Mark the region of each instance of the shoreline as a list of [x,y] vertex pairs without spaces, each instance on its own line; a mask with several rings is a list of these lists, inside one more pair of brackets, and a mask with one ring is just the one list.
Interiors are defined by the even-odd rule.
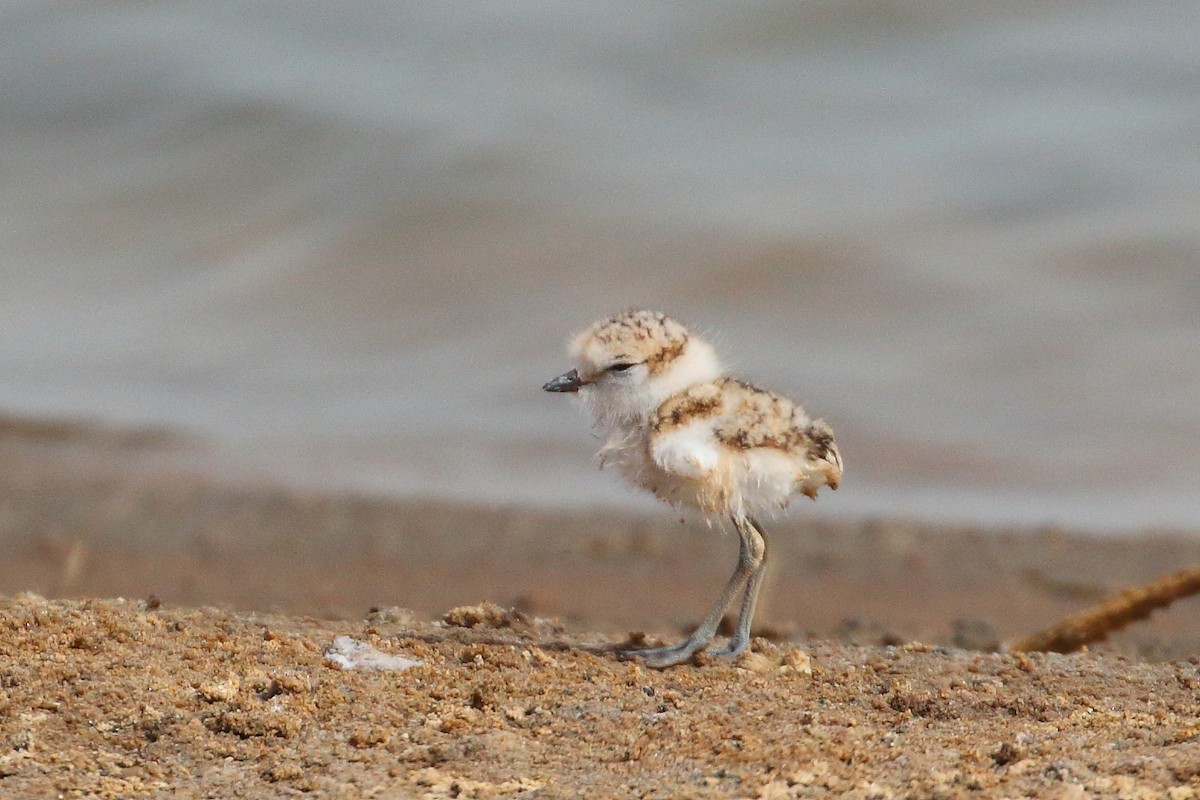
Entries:
[[[617,633],[633,629],[670,633],[693,624],[732,569],[736,539],[666,510],[644,514],[574,509],[560,511],[410,500],[289,489],[260,482],[222,482],[188,469],[188,441],[159,432],[153,436],[56,423],[0,423],[0,593],[34,592],[50,597],[156,597],[166,603],[356,619],[372,607],[405,606],[425,615],[484,600]],[[950,645],[966,630],[988,630],[997,641],[1030,634],[1109,594],[1200,561],[1200,536],[1162,533],[1109,538],[1061,530],[932,525],[900,520],[845,521],[798,514],[769,526],[770,567],[759,617],[764,630],[866,643],[914,639]],[[1153,658],[1200,651],[1200,635],[1181,610],[1167,609],[1102,646]]]
[[[534,510],[372,498],[212,480],[181,467],[177,440],[79,434],[5,435],[0,429],[0,656],[0,794],[18,796],[275,798],[292,796],[761,798],[946,796],[1157,797],[1192,800],[1200,787],[1196,598],[1186,600],[1084,652],[1068,655],[994,652],[1002,642],[1037,631],[1121,588],[1200,560],[1200,536],[1098,537],[1077,533],[794,518],[771,529],[771,563],[751,653],[731,664],[700,655],[695,663],[658,672],[616,657],[621,643],[675,640],[693,625],[734,563],[735,539],[670,516]],[[343,655],[374,647],[378,664],[423,663],[401,671],[346,670],[324,655],[336,645]]]

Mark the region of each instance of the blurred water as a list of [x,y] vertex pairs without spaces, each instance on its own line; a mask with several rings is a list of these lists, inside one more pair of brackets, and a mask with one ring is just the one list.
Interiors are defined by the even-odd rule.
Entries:
[[595,446],[581,417],[538,387],[564,368],[566,335],[604,313],[628,305],[662,307],[717,338],[740,373],[797,397],[836,426],[848,469],[843,491],[822,500],[822,512],[1073,524],[1098,528],[1200,525],[1195,476],[1200,437],[1200,7],[1185,2],[785,2],[638,4],[316,2],[51,4],[0,2],[0,406],[13,410],[178,426],[209,435],[224,458],[248,473],[395,493],[534,503],[640,503],[587,459]]

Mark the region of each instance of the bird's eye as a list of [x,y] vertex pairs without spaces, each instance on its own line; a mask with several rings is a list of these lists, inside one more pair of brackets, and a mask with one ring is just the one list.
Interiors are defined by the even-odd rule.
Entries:
[[608,366],[608,371],[613,372],[622,372],[627,370],[636,365],[635,363],[619,363],[611,365],[609,368]]

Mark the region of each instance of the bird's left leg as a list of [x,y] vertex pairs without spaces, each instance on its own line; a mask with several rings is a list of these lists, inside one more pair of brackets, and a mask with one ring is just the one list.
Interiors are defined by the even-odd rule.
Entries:
[[733,635],[725,647],[713,652],[715,656],[723,658],[738,658],[749,646],[753,616],[765,573],[767,552],[766,540],[759,523],[747,517],[734,516],[733,521],[743,542],[756,554],[757,567],[749,576],[740,606],[739,615]]

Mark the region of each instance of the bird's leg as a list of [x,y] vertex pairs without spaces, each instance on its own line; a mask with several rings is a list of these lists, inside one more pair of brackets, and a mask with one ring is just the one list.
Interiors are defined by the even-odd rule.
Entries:
[[740,607],[739,614],[734,633],[725,647],[713,654],[722,658],[737,658],[747,649],[750,639],[752,622],[758,597],[766,570],[766,557],[767,553],[766,540],[758,523],[754,520],[747,517],[734,517],[733,521],[743,541],[749,541],[752,552],[757,553],[757,566],[748,578]]
[[[739,555],[737,567],[725,586],[719,598],[699,625],[686,640],[678,645],[658,648],[626,651],[622,656],[639,660],[651,667],[662,668],[688,662],[696,652],[706,647],[713,639],[726,610],[737,593],[746,587],[738,627],[740,633],[744,618],[746,630],[744,637],[748,643],[750,619],[760,583],[766,548],[764,539],[756,527],[741,517],[734,517],[734,523],[739,535]],[[744,643],[738,653],[745,649]]]

